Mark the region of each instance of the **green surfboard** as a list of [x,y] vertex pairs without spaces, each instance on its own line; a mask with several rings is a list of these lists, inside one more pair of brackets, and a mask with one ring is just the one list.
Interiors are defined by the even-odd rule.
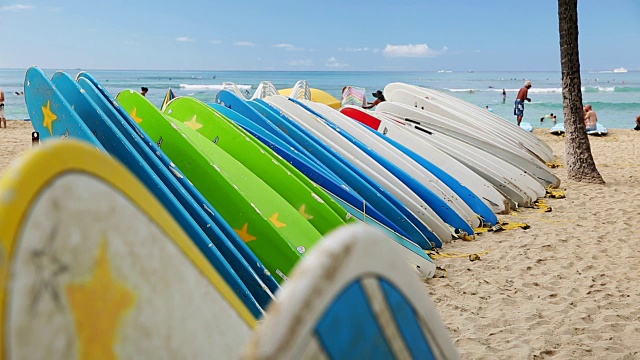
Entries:
[[295,208],[323,235],[345,223],[352,216],[323,190],[313,183],[293,166],[278,156],[269,148],[255,139],[230,120],[199,100],[189,97],[181,97],[173,100],[166,106],[164,113],[194,129],[244,165],[267,184],[276,191]]
[[149,136],[156,141],[164,152],[202,193],[247,244],[279,282],[287,279],[287,275],[304,252],[319,240],[322,236],[307,220],[303,215],[263,181],[239,162],[203,136],[183,123],[163,114],[144,97],[135,91],[125,90],[118,95],[117,99],[120,104]]

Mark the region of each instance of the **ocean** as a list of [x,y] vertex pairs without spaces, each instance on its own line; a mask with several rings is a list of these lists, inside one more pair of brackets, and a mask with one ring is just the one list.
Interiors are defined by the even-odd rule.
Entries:
[[[367,88],[369,102],[373,100],[371,93],[391,82],[402,82],[444,91],[481,107],[487,107],[495,113],[514,123],[513,104],[516,95],[526,79],[531,80],[533,85],[529,92],[532,102],[525,105],[524,121],[531,123],[534,127],[549,128],[554,124],[547,119],[540,123],[543,116],[553,113],[558,117],[558,122],[563,122],[563,116],[560,72],[451,72],[447,71],[429,72],[341,72],[225,71],[166,71],[86,70],[114,95],[125,89],[133,89],[139,92],[141,85],[149,88],[148,98],[159,107],[169,87],[178,96],[192,96],[211,103],[224,82],[232,82],[251,95],[261,81],[270,81],[279,89],[291,88],[299,80],[306,80],[310,87],[321,89],[338,98],[344,86],[351,85]],[[636,116],[640,115],[640,72],[615,73],[611,71],[583,72],[583,102],[591,104],[598,115],[600,123],[609,128],[634,128]],[[24,99],[22,95],[25,69],[0,69],[0,87],[5,91],[5,111],[7,119],[24,119],[29,117]],[[501,93],[504,88],[508,94],[504,104]],[[74,76],[80,70],[64,70]],[[50,77],[56,70],[44,70]]]

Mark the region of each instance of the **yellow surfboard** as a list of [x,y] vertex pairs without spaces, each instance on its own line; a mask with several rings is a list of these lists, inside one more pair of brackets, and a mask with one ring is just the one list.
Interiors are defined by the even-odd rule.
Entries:
[[[322,103],[327,105],[335,109],[339,109],[341,106],[341,101],[328,93],[322,90],[314,88],[310,88],[311,99],[309,100],[316,102]],[[289,88],[287,89],[279,90],[279,94],[285,96],[290,96],[293,88]]]
[[3,175],[0,183],[0,359],[145,358],[237,358],[257,321],[181,228],[145,186],[125,168],[107,155],[83,143],[69,140],[49,142],[30,152]]

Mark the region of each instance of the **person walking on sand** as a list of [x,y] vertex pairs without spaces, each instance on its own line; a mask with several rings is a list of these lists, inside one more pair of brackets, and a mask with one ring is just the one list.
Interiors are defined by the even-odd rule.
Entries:
[[6,128],[5,107],[5,103],[4,105],[5,100],[5,96],[3,91],[1,87],[0,89],[0,129],[2,126],[2,124],[4,124],[4,128]]
[[528,95],[528,91],[531,87],[531,81],[526,80],[524,86],[519,91],[516,98],[514,105],[514,114],[517,118],[517,125],[519,126],[522,120],[524,113],[524,101],[532,102]]
[[503,104],[506,102],[506,98],[507,94],[506,95],[506,90],[503,88],[502,92]]
[[596,112],[592,110],[592,105],[588,104],[584,107],[584,113],[585,111],[584,118],[586,130],[587,131],[595,131],[597,128],[597,122],[598,120]]

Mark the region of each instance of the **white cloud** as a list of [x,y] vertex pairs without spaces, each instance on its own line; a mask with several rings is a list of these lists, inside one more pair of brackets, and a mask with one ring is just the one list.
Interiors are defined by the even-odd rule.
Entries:
[[340,62],[334,57],[332,57],[328,59],[325,65],[326,67],[333,68],[344,68],[349,66],[349,64]]
[[245,46],[247,47],[256,46],[256,44],[251,42],[245,41],[241,41],[239,42],[235,42],[234,45],[239,46]]
[[359,48],[354,48],[349,47],[345,48],[340,48],[339,50],[347,52],[366,52],[371,51],[371,49],[367,47]]
[[443,52],[447,51],[447,48],[445,47],[441,50],[436,50],[429,48],[427,44],[419,44],[399,45],[395,45],[387,44],[383,51],[385,56],[394,57],[434,57],[439,55]]
[[184,36],[176,38],[176,41],[181,42],[194,42],[195,40],[187,36]]
[[30,5],[16,4],[17,5],[12,5],[4,6],[0,7],[0,11],[16,11],[29,10],[34,9],[34,6]]
[[56,13],[64,11],[62,7],[54,7],[49,9],[50,12],[56,12]]
[[212,44],[220,44],[223,42],[220,40],[210,40],[209,43]]
[[288,61],[288,63],[287,64],[291,66],[308,66],[313,65],[313,61],[309,59],[304,59],[306,60],[294,60]]
[[274,45],[274,47],[281,48],[287,51],[301,51],[305,49],[301,48],[295,46],[291,44],[281,43],[282,44],[278,44]]

